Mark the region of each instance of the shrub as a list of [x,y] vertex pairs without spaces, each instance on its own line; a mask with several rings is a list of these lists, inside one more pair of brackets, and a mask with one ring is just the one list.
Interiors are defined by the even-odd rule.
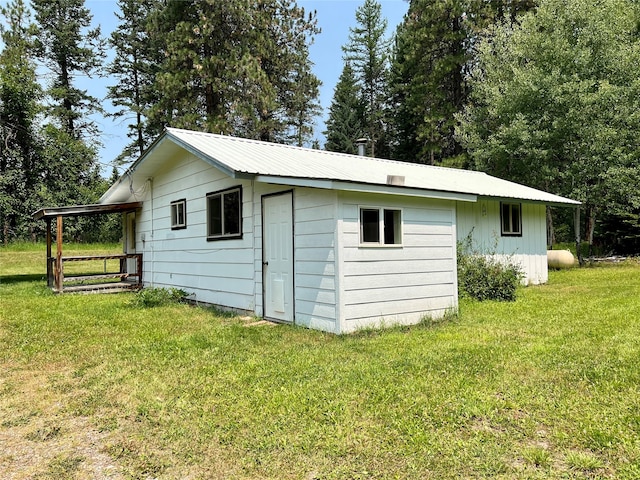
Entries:
[[458,282],[461,294],[482,301],[486,300],[515,301],[517,289],[523,276],[521,266],[509,259],[497,259],[493,253],[487,254],[482,254],[472,247],[471,235],[466,241],[458,244]]
[[188,294],[183,290],[175,288],[163,288],[149,287],[141,290],[136,294],[132,302],[134,306],[145,307],[153,307],[167,305],[173,303],[179,303],[185,301]]

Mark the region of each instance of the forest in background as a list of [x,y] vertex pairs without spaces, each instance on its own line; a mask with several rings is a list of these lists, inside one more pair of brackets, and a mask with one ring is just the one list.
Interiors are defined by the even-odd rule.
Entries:
[[[326,143],[320,146],[312,126],[322,111],[318,100],[320,81],[313,73],[308,47],[320,33],[315,13],[306,11],[291,0],[118,0],[118,25],[108,38],[91,25],[91,14],[82,0],[12,0],[0,9],[0,241],[41,239],[44,227],[30,217],[40,207],[94,203],[117,176],[101,178],[98,161],[99,131],[92,115],[107,115],[102,103],[109,100],[117,109],[112,115],[127,121],[130,142],[115,160],[120,166],[130,164],[169,126],[356,154],[355,139],[367,138],[369,156],[481,171],[582,201],[582,236],[603,251],[640,252],[639,125],[640,9],[633,0],[410,0],[407,14],[394,32],[389,32],[377,0],[366,0],[358,7],[347,43],[343,47],[343,70],[335,89],[324,132]],[[121,234],[118,219],[94,217],[68,223],[66,234],[76,240],[117,240]],[[573,240],[573,212],[568,209],[549,209],[549,242]],[[114,79],[106,100],[95,98],[77,86],[78,76],[107,76]],[[116,52],[112,61],[106,62],[107,48]]]

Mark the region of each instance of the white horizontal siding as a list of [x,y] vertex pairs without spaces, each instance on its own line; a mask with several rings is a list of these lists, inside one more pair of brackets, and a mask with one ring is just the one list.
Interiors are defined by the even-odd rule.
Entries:
[[[341,199],[341,230],[342,246],[340,262],[341,279],[340,304],[343,331],[352,331],[365,326],[415,323],[425,316],[440,316],[448,309],[457,307],[457,283],[455,271],[455,219],[453,202],[377,195],[342,194]],[[396,208],[402,209],[402,245],[372,247],[360,245],[359,210],[361,206]]]
[[500,202],[495,200],[488,200],[484,199],[475,204],[462,202],[458,202],[457,209],[458,241],[464,242],[471,233],[473,244],[473,248],[479,252],[496,254],[497,258],[518,263],[522,268],[525,275],[523,282],[527,284],[535,284],[546,283],[548,279],[548,271],[546,255],[546,206],[540,204],[522,203],[522,236],[518,237],[507,236],[501,237]]
[[[331,332],[337,332],[336,311],[335,246],[335,226],[336,194],[331,191],[297,188],[293,191],[294,251],[294,318],[296,324]],[[262,196],[290,190],[283,186],[255,183],[254,212],[255,238],[254,269],[256,281],[256,314],[263,315],[262,250]]]
[[336,229],[337,195],[334,191],[304,188],[297,188],[294,194],[294,227],[295,237],[294,241],[295,255],[295,316],[297,324],[330,332],[339,332],[337,317],[336,248]]
[[[137,251],[142,251],[144,264],[143,279],[146,285],[180,288],[188,292],[194,300],[232,308],[254,311],[255,302],[255,283],[253,223],[253,198],[250,182],[232,179],[188,153],[183,151],[175,157],[165,162],[145,188],[143,210],[137,217],[136,238]],[[242,187],[243,238],[239,239],[207,241],[206,194],[238,185]],[[170,203],[179,199],[186,199],[186,229],[171,230]]]

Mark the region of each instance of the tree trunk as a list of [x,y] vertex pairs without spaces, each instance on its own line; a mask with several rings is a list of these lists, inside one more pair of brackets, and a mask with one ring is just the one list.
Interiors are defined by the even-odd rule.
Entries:
[[576,247],[576,252],[580,267],[583,265],[583,259],[581,253],[581,247],[580,249],[581,240],[580,231],[581,233],[580,222],[580,208],[578,205],[575,210],[574,217],[574,227]]
[[589,256],[591,257],[593,254],[593,239],[595,227],[596,217],[596,209],[593,205],[588,205],[586,209],[585,216],[585,238],[587,239],[589,246]]
[[65,57],[60,59],[59,65],[61,72],[60,78],[64,91],[63,106],[67,115],[66,124],[67,133],[73,138],[75,138],[74,132],[75,128],[73,117],[73,108],[72,103],[69,97],[70,82],[67,62]]
[[551,207],[547,206],[546,209],[547,239],[547,243],[550,249],[552,249],[554,244],[556,243],[555,232]]

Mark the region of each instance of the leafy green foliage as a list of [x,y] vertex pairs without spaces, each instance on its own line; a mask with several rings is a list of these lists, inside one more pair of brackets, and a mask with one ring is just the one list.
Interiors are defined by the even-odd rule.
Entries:
[[73,79],[79,75],[85,75],[90,78],[100,72],[105,56],[106,45],[99,28],[89,29],[92,17],[89,10],[84,6],[84,0],[60,0],[54,3],[47,0],[33,0],[32,3],[38,28],[37,41],[38,56],[44,63],[53,75],[53,80],[46,92],[51,101],[47,108],[48,115],[57,121],[57,126],[75,139],[84,138],[89,141],[95,141],[98,132],[97,127],[90,118],[90,114],[103,112],[100,101],[75,85]]
[[523,277],[522,267],[509,259],[499,258],[494,253],[482,253],[475,249],[472,244],[471,235],[465,241],[458,244],[457,261],[458,283],[461,294],[480,301],[490,300],[505,301],[515,301],[518,288]]
[[40,174],[39,146],[37,136],[37,126],[38,102],[41,96],[41,89],[36,80],[36,66],[32,58],[34,26],[30,22],[27,8],[22,0],[15,0],[0,8],[0,15],[4,18],[4,22],[0,22],[0,33],[3,47],[0,53],[0,240],[5,244],[10,240],[27,236],[31,223],[28,216],[35,208],[33,191],[37,186]]
[[471,100],[459,120],[458,139],[469,152],[476,168],[498,176],[574,198],[584,203],[584,237],[592,244],[597,218],[621,207],[627,212],[637,210],[637,195],[627,192],[638,169],[636,138],[640,127],[640,84],[633,66],[640,62],[640,40],[637,29],[639,15],[637,3],[625,0],[607,0],[599,2],[584,0],[543,0],[538,9],[524,15],[519,23],[498,25],[479,43],[477,67],[473,74]]
[[175,303],[179,303],[185,301],[188,295],[184,290],[173,288],[147,287],[136,293],[131,303],[135,306],[142,307],[151,307],[166,306]]
[[127,163],[143,153],[154,137],[161,133],[159,128],[154,128],[148,123],[147,112],[157,100],[157,94],[153,86],[156,74],[162,61],[162,54],[159,40],[150,34],[149,16],[161,4],[156,0],[119,0],[118,5],[121,11],[115,14],[120,22],[111,35],[109,41],[115,52],[114,58],[107,68],[107,72],[118,80],[116,84],[109,87],[107,96],[118,110],[111,115],[117,118],[136,118],[128,126],[128,136],[132,141],[119,156],[119,163]]

